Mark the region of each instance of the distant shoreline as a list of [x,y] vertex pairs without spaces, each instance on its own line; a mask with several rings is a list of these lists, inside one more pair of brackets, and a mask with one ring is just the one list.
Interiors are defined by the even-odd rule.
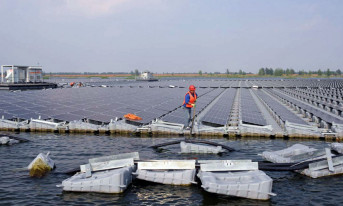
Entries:
[[[206,74],[184,73],[176,73],[172,74],[168,73],[169,74],[155,74],[153,75],[157,78],[173,78],[173,77],[177,78],[184,77],[207,78],[229,78],[227,79],[234,78],[291,78],[342,78],[342,75],[329,75],[331,76],[323,75],[320,76],[316,74],[298,75],[300,74],[285,75],[279,76],[269,75],[247,74],[243,75],[239,74]],[[50,74],[45,74],[43,79],[49,79],[50,77],[69,78],[103,78],[101,79],[113,78],[118,77],[128,79],[135,79],[135,75],[129,74],[54,74],[48,75]]]

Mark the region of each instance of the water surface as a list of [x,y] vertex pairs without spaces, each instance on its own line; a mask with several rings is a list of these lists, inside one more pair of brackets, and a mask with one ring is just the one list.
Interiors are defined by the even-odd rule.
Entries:
[[[65,205],[225,205],[229,204],[236,205],[339,205],[343,203],[343,176],[336,176],[314,179],[292,172],[266,172],[273,180],[273,192],[278,195],[267,201],[252,200],[208,193],[196,185],[188,186],[176,186],[157,184],[140,181],[136,181],[122,194],[108,194],[64,192],[56,186],[69,177],[64,172],[87,162],[89,158],[121,153],[139,151],[141,159],[250,159],[261,162],[261,157],[257,155],[267,150],[279,150],[297,143],[304,144],[316,148],[328,147],[328,143],[323,141],[254,139],[229,139],[223,138],[210,140],[235,148],[237,151],[220,155],[185,155],[179,154],[180,149],[178,145],[166,147],[163,151],[154,151],[149,146],[164,142],[181,139],[181,137],[165,138],[108,136],[61,134],[20,133],[16,135],[32,141],[10,146],[0,146],[0,175],[0,205],[40,205],[44,204]],[[43,178],[30,178],[28,171],[23,171],[19,169],[25,167],[41,152],[45,152],[51,151],[51,157],[55,162],[58,168]]]

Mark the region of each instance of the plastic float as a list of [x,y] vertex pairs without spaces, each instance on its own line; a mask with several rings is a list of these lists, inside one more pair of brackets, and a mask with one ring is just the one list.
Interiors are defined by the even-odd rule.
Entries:
[[131,174],[134,168],[133,166],[127,166],[127,167],[97,172],[88,177],[86,173],[79,173],[63,181],[61,186],[62,186],[64,191],[90,192],[109,193],[122,193],[128,186],[132,181],[132,176]]
[[333,150],[341,154],[343,154],[343,143],[331,143],[331,145],[330,145],[332,150]]
[[12,139],[7,136],[3,136],[1,137],[0,138],[0,145],[10,145],[19,143],[19,141],[14,139]]
[[329,148],[325,148],[326,156],[327,157],[323,160],[311,163],[309,165],[308,169],[301,170],[301,174],[302,174],[315,178],[326,176],[334,175],[343,174],[343,156],[333,157]]
[[[330,149],[326,148],[323,150],[319,150],[308,147],[300,144],[296,144],[286,149],[272,152],[263,152],[262,156],[267,160],[276,163],[281,163],[278,168],[274,168],[274,170],[287,170],[287,169],[295,171],[308,176],[314,178],[333,175],[343,174],[343,156],[336,156],[332,154]],[[293,163],[290,165],[286,165],[286,163]]]
[[80,165],[80,172],[69,178],[63,181],[61,185],[57,185],[58,187],[62,187],[64,191],[90,192],[107,193],[120,193],[124,192],[126,188],[130,185],[133,179],[132,174],[136,169],[133,161],[139,159],[139,155],[136,151],[132,153],[128,153],[116,155],[100,157],[99,158],[89,159],[89,163],[84,165]]
[[251,160],[229,160],[227,161],[213,161],[203,162],[200,166],[200,170],[197,176],[200,178],[202,185],[201,187],[208,192],[232,196],[248,198],[253,199],[266,200],[275,195],[272,191],[272,179],[268,176],[262,171],[258,170],[258,162],[251,162]]
[[153,160],[149,161],[143,162],[138,162],[138,170],[132,175],[135,175],[137,179],[158,183],[176,185],[189,185],[193,183],[196,184],[194,178],[196,173],[195,164],[195,160]]
[[9,135],[1,134],[0,135],[0,145],[11,145],[23,142],[27,142],[30,141],[24,138],[21,138]]
[[33,177],[41,177],[45,175],[48,172],[54,169],[55,168],[55,164],[53,160],[49,157],[50,153],[49,151],[46,155],[42,153],[38,154],[37,156],[27,167],[30,172],[30,176]]
[[151,148],[156,149],[162,147],[176,144],[180,144],[181,149],[181,153],[207,153],[216,154],[228,151],[228,152],[235,151],[234,149],[225,145],[214,142],[204,140],[190,139],[185,139],[183,140],[178,140],[159,144],[151,146]]
[[187,143],[183,141],[181,142],[180,143],[181,153],[195,153],[212,154],[216,154],[225,152],[227,151],[220,146],[214,146],[202,145],[190,143]]
[[286,163],[297,162],[299,161],[308,159],[312,157],[316,157],[324,155],[326,153],[323,151],[319,151],[316,149],[300,144],[294,144],[292,146],[282,150],[274,151],[266,151],[262,153],[262,157],[268,161],[275,163]]

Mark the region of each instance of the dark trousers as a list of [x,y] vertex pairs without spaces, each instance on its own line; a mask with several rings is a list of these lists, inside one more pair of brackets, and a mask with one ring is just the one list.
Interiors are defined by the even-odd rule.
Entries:
[[190,122],[192,121],[192,117],[191,113],[192,109],[191,108],[183,107],[183,108],[185,112],[185,116],[187,119],[187,124],[185,124],[185,128],[186,127],[190,126]]

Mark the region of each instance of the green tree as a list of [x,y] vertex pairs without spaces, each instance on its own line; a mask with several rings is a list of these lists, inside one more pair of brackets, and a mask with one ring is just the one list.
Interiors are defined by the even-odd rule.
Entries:
[[322,71],[319,69],[317,72],[318,76],[321,76],[322,75]]
[[135,69],[135,76],[139,76],[139,70],[137,69]]
[[202,70],[198,70],[200,71],[198,72],[201,77],[202,75]]
[[276,68],[278,69],[275,69],[274,74],[276,76],[282,76],[284,72],[284,70],[280,68]]
[[330,76],[331,74],[331,72],[329,68],[328,68],[326,72],[326,76]]
[[239,73],[240,76],[241,74],[242,76],[243,72],[240,68]]
[[273,75],[274,74],[274,70],[271,68],[265,68],[265,71],[266,75]]
[[228,77],[230,73],[229,69],[226,69],[226,71],[227,77]]
[[290,70],[291,69],[287,68],[285,73],[287,76],[291,74],[290,71]]
[[258,74],[258,75],[262,76],[265,75],[265,69],[264,68],[260,68]]
[[336,69],[336,74],[340,76],[342,73],[340,69],[338,69],[337,71]]

